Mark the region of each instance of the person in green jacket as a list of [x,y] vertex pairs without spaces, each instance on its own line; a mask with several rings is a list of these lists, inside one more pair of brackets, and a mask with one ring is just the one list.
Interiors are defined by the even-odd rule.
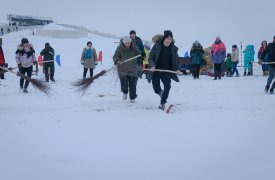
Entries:
[[133,43],[131,38],[128,36],[124,36],[121,40],[119,45],[116,50],[114,55],[113,58],[114,63],[117,65],[117,69],[119,78],[120,78],[121,90],[123,93],[123,100],[126,100],[128,92],[129,92],[130,100],[131,103],[134,103],[137,96],[136,91],[136,89],[137,83],[136,83],[138,76],[139,65],[137,63],[137,58],[130,61],[124,63],[125,60],[129,59],[138,55],[141,54],[141,53],[137,46]]
[[226,76],[231,76],[232,69],[231,54],[232,53],[227,53],[226,63],[227,67]]

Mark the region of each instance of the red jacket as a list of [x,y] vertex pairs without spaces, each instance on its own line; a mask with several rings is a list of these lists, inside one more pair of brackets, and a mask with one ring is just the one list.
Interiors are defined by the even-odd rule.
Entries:
[[4,55],[1,44],[0,47],[0,65],[4,64],[5,60]]

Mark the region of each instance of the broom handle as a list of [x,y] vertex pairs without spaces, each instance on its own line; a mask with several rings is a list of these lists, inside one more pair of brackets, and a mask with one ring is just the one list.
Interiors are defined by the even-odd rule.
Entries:
[[0,65],[0,69],[2,69],[10,72],[16,75],[17,75],[17,73],[7,68],[1,67]]
[[[159,69],[153,69],[155,70],[149,69],[144,69],[142,70],[148,71],[152,71],[152,72],[156,71],[161,72],[167,72],[177,74],[177,73],[178,72],[169,70]],[[182,74],[181,72],[180,74]]]
[[[275,64],[275,62],[262,62],[262,64]],[[254,62],[252,63],[258,64],[258,62]]]
[[[128,62],[141,56],[141,54],[138,55],[133,57],[125,60],[126,61],[122,61],[121,63],[118,64],[122,64]],[[116,67],[116,65],[115,65],[109,69],[106,70],[106,72],[110,71]]]
[[37,63],[40,63],[53,62],[56,60],[48,60],[46,61],[41,61]]

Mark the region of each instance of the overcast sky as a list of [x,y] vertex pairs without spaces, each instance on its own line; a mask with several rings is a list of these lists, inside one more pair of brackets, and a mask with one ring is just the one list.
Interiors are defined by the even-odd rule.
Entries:
[[168,29],[172,30],[178,46],[189,46],[193,41],[197,40],[201,41],[204,46],[208,46],[212,44],[217,34],[220,35],[225,42],[231,47],[234,43],[238,44],[241,41],[257,45],[263,40],[271,41],[275,33],[275,0],[250,1],[232,0],[227,1],[215,0],[195,0],[197,1],[173,0],[165,1],[155,0],[151,1],[147,0],[139,0],[135,1],[125,0],[78,0],[74,2],[51,0],[24,0],[22,1],[14,0],[1,1],[0,22],[7,22],[7,14],[11,14],[52,17],[58,23],[65,23],[69,24],[82,25],[94,30],[115,34],[120,36],[127,35],[131,29],[135,29],[139,37],[150,40],[153,35],[159,33],[163,33],[163,30]]

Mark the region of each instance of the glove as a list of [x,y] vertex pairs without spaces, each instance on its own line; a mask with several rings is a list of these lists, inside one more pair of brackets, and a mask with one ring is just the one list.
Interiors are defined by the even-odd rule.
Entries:
[[19,70],[21,67],[22,69],[22,64],[21,63],[19,64],[18,65]]
[[122,61],[121,60],[117,60],[115,63],[115,65],[121,64]]
[[262,60],[260,59],[259,58],[258,64],[261,65],[262,64]]
[[37,61],[33,61],[33,64],[36,65],[37,63]]

